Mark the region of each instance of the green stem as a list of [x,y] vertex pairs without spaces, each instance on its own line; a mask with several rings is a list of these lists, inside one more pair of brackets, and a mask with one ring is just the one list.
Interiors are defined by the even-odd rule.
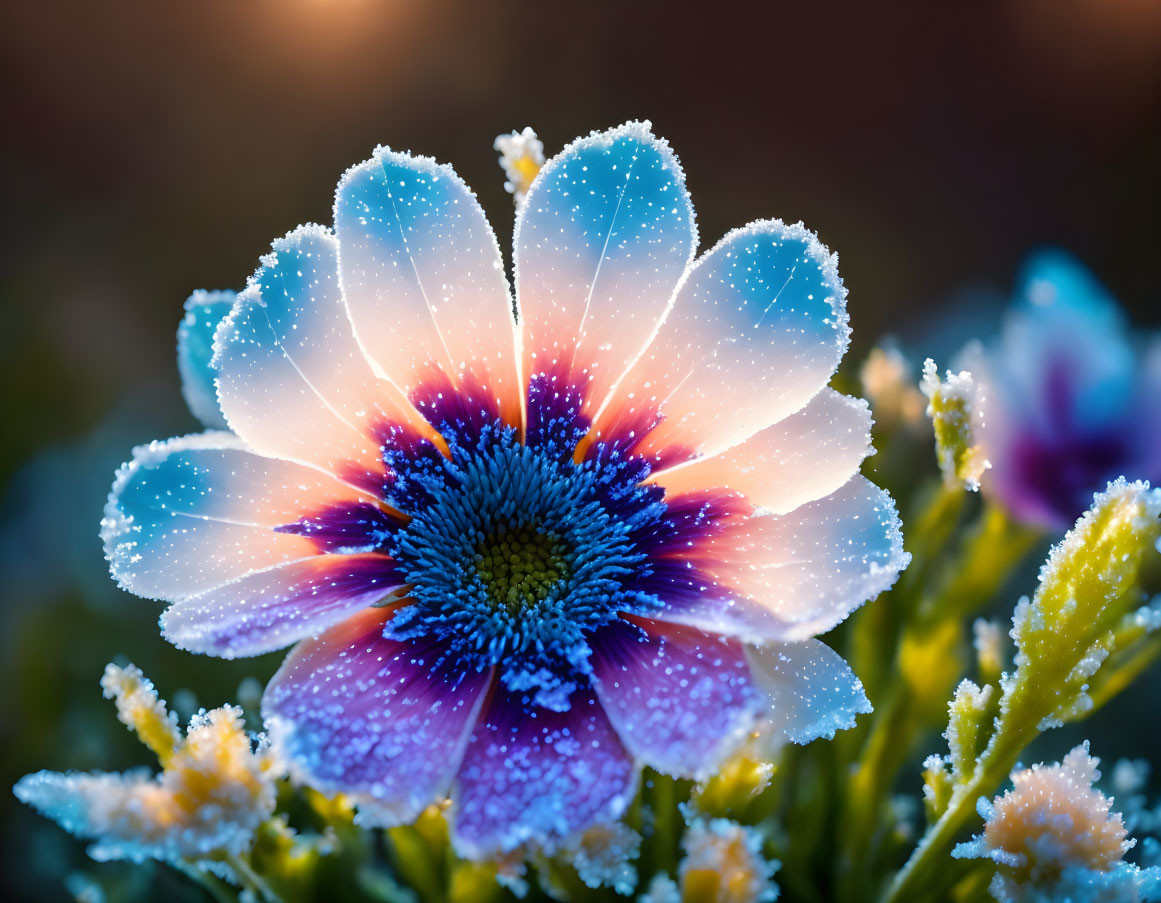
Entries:
[[174,868],[201,887],[218,903],[238,903],[237,895],[213,874],[207,872],[188,862],[179,861],[172,864]]
[[282,899],[252,867],[239,854],[232,853],[225,855],[225,860],[235,872],[246,888],[250,890],[267,903],[283,903]]
[[921,898],[925,891],[931,891],[937,880],[931,873],[947,866],[944,859],[952,842],[974,812],[979,797],[993,793],[1014,766],[1030,737],[1025,730],[1008,732],[1002,723],[997,729],[994,741],[982,754],[970,779],[965,783],[957,786],[947,808],[937,822],[930,827],[908,861],[896,876],[882,903],[910,903]]

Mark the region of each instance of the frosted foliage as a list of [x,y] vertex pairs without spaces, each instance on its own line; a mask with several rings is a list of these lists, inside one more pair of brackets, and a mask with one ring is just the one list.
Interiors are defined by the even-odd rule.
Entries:
[[195,596],[260,570],[313,555],[317,547],[305,536],[276,532],[271,528],[298,519],[304,510],[344,500],[365,498],[332,477],[307,467],[252,453],[231,433],[208,433],[140,446],[116,477],[102,521],[102,536],[113,575],[122,587],[145,597],[174,600]]
[[608,627],[594,643],[594,683],[597,695],[626,748],[643,763],[668,774],[704,780],[714,773],[724,758],[739,747],[751,731],[757,700],[751,681],[745,653],[740,643],[691,628],[651,623],[644,632],[625,625]]
[[837,730],[853,728],[857,714],[870,714],[872,708],[861,683],[841,656],[817,639],[793,643],[768,642],[745,649],[754,685],[760,695],[757,748],[769,757],[786,741],[805,744],[821,737],[832,739]]
[[387,612],[372,608],[353,617],[314,640],[305,640],[294,649],[267,688],[262,708],[274,752],[290,763],[292,776],[326,793],[344,792],[358,805],[361,824],[390,825],[413,821],[427,806],[446,796],[478,713],[490,673],[454,674],[439,664],[439,649],[384,639],[382,634]]
[[840,489],[820,500],[806,504],[783,516],[757,515],[735,521],[687,555],[716,580],[716,591],[705,591],[687,605],[666,610],[657,616],[736,635],[789,641],[805,639],[831,629],[861,605],[892,585],[911,558],[903,549],[899,519],[889,494],[857,475]]
[[183,744],[158,778],[141,771],[122,774],[62,774],[44,771],[22,778],[14,790],[18,798],[55,820],[71,833],[95,841],[88,851],[96,860],[127,859],[138,862],[151,858],[169,861],[202,859],[222,852],[239,853],[248,848],[255,829],[274,811],[275,793],[265,752],[255,752],[244,730],[240,709],[226,706],[194,717]]
[[953,850],[957,858],[990,858],[999,866],[990,889],[996,900],[1023,903],[1069,899],[1078,903],[1157,899],[1158,879],[1155,869],[1141,871],[1122,860],[1134,843],[1128,836],[1121,814],[1111,811],[1112,801],[1092,786],[1099,777],[1098,760],[1089,756],[1087,743],[1072,750],[1059,765],[1037,765],[1011,773],[1013,788],[993,802],[982,799],[979,807],[986,820],[983,833]]
[[780,863],[765,858],[762,851],[762,836],[757,829],[741,825],[726,819],[695,820],[689,825],[682,842],[685,855],[677,868],[684,899],[711,901],[715,903],[771,903],[779,898],[779,888],[773,879]]
[[567,713],[530,707],[522,696],[497,690],[476,727],[459,773],[453,803],[454,842],[460,854],[478,860],[534,842],[548,853],[592,826],[618,820],[633,797],[638,771],[596,699],[585,690],[575,693]]
[[679,164],[666,143],[651,134],[649,123],[632,123],[573,142],[547,163],[534,182],[517,218],[514,242],[517,303],[521,318],[525,377],[544,372],[566,376],[570,382],[585,387],[586,413],[594,413],[632,359],[642,349],[669,304],[675,287],[692,259],[697,242],[693,210]]
[[865,401],[825,388],[803,408],[725,452],[654,473],[649,481],[664,486],[669,494],[707,487],[726,487],[745,496],[754,506],[775,514],[782,514],[836,491],[853,476],[864,459],[871,453],[871,413]]
[[[1094,495],[1093,505],[1050,552],[1039,574],[1039,586],[1032,600],[1024,598],[1016,605],[1010,634],[1016,645],[1015,672],[1003,676],[1004,707],[1011,708],[1014,698],[1022,701],[1035,695],[1053,694],[1042,727],[1052,727],[1087,710],[1093,705],[1087,695],[1088,679],[1094,675],[1110,652],[1113,635],[1107,632],[1119,620],[1130,600],[1125,593],[1134,583],[1143,553],[1155,545],[1161,528],[1161,490],[1150,488],[1147,482],[1129,482],[1121,478],[1108,484],[1106,491]],[[1049,689],[1039,683],[1044,673],[1061,672]]]
[[971,491],[979,491],[981,477],[991,465],[975,442],[975,424],[982,419],[981,411],[984,400],[979,386],[968,371],[953,372],[947,371],[945,379],[941,380],[934,361],[928,357],[924,364],[921,390],[928,399],[927,415],[932,418],[935,435],[937,458],[945,479],[952,482],[961,482]]
[[499,401],[506,421],[518,421],[520,405],[511,297],[496,237],[473,193],[451,169],[430,159],[378,148],[372,158],[346,171],[335,193],[335,228],[341,244],[342,287],[357,337],[378,371],[406,393],[438,372],[456,387],[469,375]]
[[166,705],[159,697],[153,685],[136,666],[130,665],[124,667],[108,664],[102,677],[101,684],[105,697],[115,700],[119,721],[136,732],[143,743],[156,753],[163,761],[169,758],[178,747],[182,740],[176,717],[167,711]]
[[359,610],[378,603],[401,586],[402,579],[389,559],[378,553],[318,555],[258,572],[203,594],[180,600],[165,611],[160,622],[165,637],[180,648],[226,658],[260,655],[316,635]]
[[416,418],[414,410],[391,386],[376,378],[355,340],[345,311],[338,273],[338,243],[330,233],[319,226],[303,226],[275,243],[216,335],[214,363],[218,372],[219,400],[230,426],[256,450],[311,464],[338,473],[353,467],[375,474],[382,473],[382,463],[374,428],[381,420]]
[[185,313],[177,331],[177,355],[183,395],[191,411],[209,430],[227,430],[226,421],[218,405],[214,371],[211,365],[215,330],[232,308],[237,294],[231,291],[208,291],[200,290],[193,293],[185,302]]
[[643,442],[643,451],[659,451],[671,445],[708,455],[733,446],[801,408],[829,382],[847,346],[849,334],[845,304],[846,292],[837,271],[837,260],[804,226],[764,220],[731,232],[693,265],[678,291],[671,310],[646,351],[635,364],[597,425],[605,431],[658,411],[664,419]]

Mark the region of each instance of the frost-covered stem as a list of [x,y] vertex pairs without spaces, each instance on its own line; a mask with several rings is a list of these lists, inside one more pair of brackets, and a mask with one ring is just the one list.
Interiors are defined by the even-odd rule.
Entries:
[[992,794],[1014,766],[1024,748],[1036,734],[1035,728],[1007,731],[1001,723],[992,742],[981,755],[970,780],[956,787],[947,808],[937,822],[928,829],[905,865],[897,874],[883,899],[883,903],[912,903],[923,898],[926,890],[932,890],[932,872],[947,868],[947,858],[950,846],[967,821],[975,812],[976,803],[980,796]]
[[249,890],[266,903],[283,903],[282,899],[250,865],[244,858],[237,854],[231,853],[226,855],[225,860],[238,876],[245,888]]

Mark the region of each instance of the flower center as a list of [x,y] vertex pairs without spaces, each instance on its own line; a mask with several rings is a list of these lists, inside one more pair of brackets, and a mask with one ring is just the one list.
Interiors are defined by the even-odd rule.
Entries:
[[568,579],[571,571],[566,544],[554,533],[540,531],[529,525],[512,529],[505,529],[489,535],[476,547],[476,573],[492,604],[498,608],[503,607],[513,614],[530,609],[547,600],[553,590]]

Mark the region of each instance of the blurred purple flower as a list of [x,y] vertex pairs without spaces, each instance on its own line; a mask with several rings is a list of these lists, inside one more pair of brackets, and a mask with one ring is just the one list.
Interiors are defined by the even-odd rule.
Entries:
[[1021,520],[1057,530],[1068,526],[1091,502],[1093,494],[1115,477],[1161,481],[1161,339],[1152,338],[1142,357],[1138,355],[1119,307],[1082,264],[1061,251],[1044,251],[1029,259],[1020,280],[1015,305],[1008,315],[998,340],[987,347],[977,344],[965,350],[962,363],[979,381],[983,395],[977,432],[992,466],[983,489]]

